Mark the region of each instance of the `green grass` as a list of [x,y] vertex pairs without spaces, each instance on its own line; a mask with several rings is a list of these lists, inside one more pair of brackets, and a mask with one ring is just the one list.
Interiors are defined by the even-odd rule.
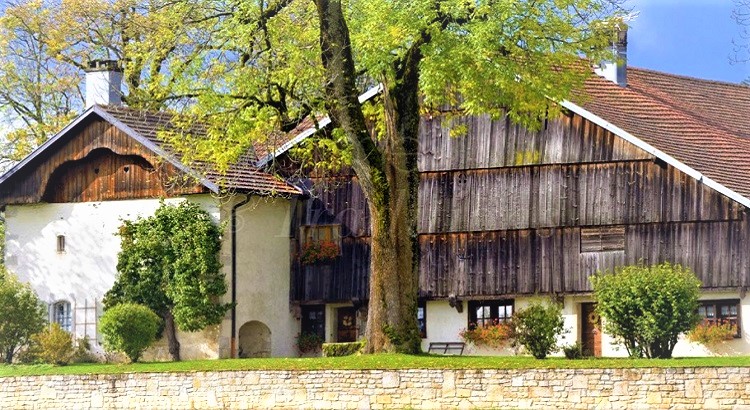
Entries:
[[662,360],[606,358],[598,359],[568,360],[561,358],[552,358],[544,360],[537,360],[530,357],[496,357],[413,355],[384,354],[330,358],[283,358],[261,359],[235,359],[125,364],[78,364],[58,367],[47,365],[0,365],[0,377],[7,377],[31,375],[116,374],[129,373],[252,370],[313,370],[336,369],[356,370],[363,369],[495,369],[557,368],[632,368],[655,367],[663,368],[686,367],[712,367],[735,366],[750,367],[750,356],[734,357],[683,358]]

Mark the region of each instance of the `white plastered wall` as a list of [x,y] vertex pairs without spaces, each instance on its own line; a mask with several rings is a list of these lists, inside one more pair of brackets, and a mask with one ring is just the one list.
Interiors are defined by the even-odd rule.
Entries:
[[[63,300],[70,302],[73,310],[73,331],[77,337],[89,335],[97,351],[101,351],[95,323],[102,312],[101,299],[114,283],[120,240],[115,234],[123,220],[152,215],[159,205],[159,200],[125,200],[119,201],[8,206],[6,210],[6,266],[24,281],[31,283],[42,300],[50,304]],[[237,210],[237,336],[243,323],[259,321],[271,329],[271,355],[276,356],[296,356],[295,339],[301,325],[289,307],[290,276],[289,253],[290,203],[288,199],[252,197],[251,202]],[[193,333],[178,332],[182,359],[230,357],[231,317],[228,313],[221,325]],[[231,231],[230,222],[232,205],[242,200],[242,196],[221,200],[210,195],[192,195],[188,199],[199,204],[210,213],[216,222],[224,223],[225,229],[221,254],[223,269],[230,289],[224,297],[225,302],[231,302]],[[166,342],[162,339],[144,354],[143,360],[169,360]],[[56,247],[58,234],[66,236],[66,253],[58,253]],[[185,199],[175,198],[166,201],[172,203]]]
[[[685,337],[681,337],[673,353],[674,357],[724,355],[750,355],[750,294],[741,300],[738,293],[731,292],[713,293],[706,292],[701,295],[700,300],[720,300],[724,299],[733,300],[740,299],[741,334],[741,338],[721,343],[715,346],[709,347],[687,341]],[[463,341],[458,334],[468,326],[468,302],[464,301],[464,312],[458,313],[455,308],[450,307],[447,300],[436,300],[426,302],[427,338],[422,340],[422,350],[427,351],[431,342],[458,342]],[[592,296],[565,296],[563,303],[564,333],[557,340],[558,346],[565,346],[573,344],[580,339],[580,307],[582,303],[593,302]],[[606,357],[626,357],[628,352],[609,335],[605,333],[602,337],[602,355]],[[477,355],[511,355],[516,353],[512,348],[500,349],[479,348],[468,344],[464,354]],[[547,298],[520,297],[514,300],[514,306],[516,310],[526,308],[533,300],[543,301]],[[562,356],[562,352],[558,351],[552,356]]]
[[[237,291],[236,324],[237,346],[239,346],[239,332],[242,325],[252,321],[257,321],[266,325],[271,331],[271,355],[289,357],[298,355],[295,344],[300,327],[299,319],[295,317],[289,303],[290,281],[290,201],[283,198],[274,198],[252,197],[251,201],[237,209]],[[224,298],[226,302],[231,301],[231,208],[245,198],[238,196],[221,206],[222,220],[226,221],[224,244],[222,251],[223,268],[230,290]],[[228,313],[222,325],[219,339],[220,357],[231,357],[231,317]]]

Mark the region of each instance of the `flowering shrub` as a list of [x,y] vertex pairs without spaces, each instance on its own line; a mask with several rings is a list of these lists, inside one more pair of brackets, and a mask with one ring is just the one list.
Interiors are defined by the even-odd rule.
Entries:
[[300,259],[302,264],[307,265],[319,262],[325,262],[334,260],[339,254],[340,250],[338,245],[334,241],[326,240],[320,240],[318,241],[314,240],[308,242],[303,245]]
[[500,322],[496,319],[492,325],[482,326],[477,326],[473,324],[467,329],[462,330],[459,335],[465,342],[474,344],[476,346],[484,346],[496,348],[506,346],[513,337],[514,333],[514,327],[511,321]]
[[707,321],[698,324],[694,329],[687,334],[688,340],[706,345],[713,345],[723,341],[732,340],[737,333],[737,328],[728,322],[724,323],[708,322]]

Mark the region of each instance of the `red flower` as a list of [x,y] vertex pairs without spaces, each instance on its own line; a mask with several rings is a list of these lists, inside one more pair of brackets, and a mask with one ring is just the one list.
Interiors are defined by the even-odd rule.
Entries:
[[334,260],[339,255],[340,251],[338,244],[333,241],[325,240],[321,240],[317,241],[313,240],[314,241],[309,241],[303,245],[300,257],[301,264],[308,265],[320,262],[325,262]]

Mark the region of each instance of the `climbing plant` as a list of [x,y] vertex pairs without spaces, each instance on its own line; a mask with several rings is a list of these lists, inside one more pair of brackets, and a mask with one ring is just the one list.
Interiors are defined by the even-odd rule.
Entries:
[[219,302],[227,290],[219,259],[221,229],[213,221],[208,213],[192,202],[184,201],[175,206],[162,202],[153,216],[132,221],[124,221],[118,233],[122,240],[122,247],[118,257],[116,282],[104,297],[105,310],[120,303],[129,302],[146,305],[164,320],[164,336],[168,339],[170,353],[174,360],[180,360],[180,345],[175,333],[177,329],[184,331],[198,331],[208,326],[220,323],[231,304]]

